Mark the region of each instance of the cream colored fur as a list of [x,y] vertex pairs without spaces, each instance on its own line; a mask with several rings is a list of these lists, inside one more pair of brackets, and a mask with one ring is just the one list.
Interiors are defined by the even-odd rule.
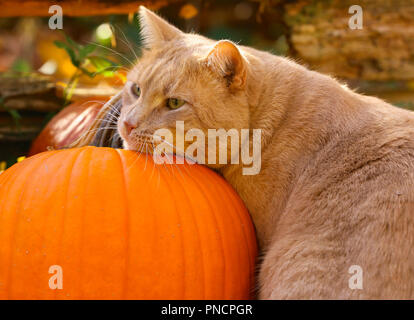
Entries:
[[[258,175],[246,176],[241,174],[241,165],[213,165],[235,189],[244,201],[252,216],[257,232],[262,258],[259,262],[258,297],[262,299],[413,299],[414,293],[414,113],[391,106],[379,99],[355,93],[328,76],[307,69],[290,60],[226,41],[216,42],[195,34],[185,34],[141,6],[140,13],[146,49],[142,57],[128,77],[130,81],[139,85],[142,93],[139,99],[133,98],[127,85],[122,95],[123,105],[119,123],[119,130],[127,149],[140,150],[142,146],[141,134],[149,134],[160,128],[175,128],[175,120],[185,120],[186,129],[231,128],[262,129],[262,169]],[[360,265],[363,270],[363,290],[351,290],[348,285],[350,265]],[[168,110],[165,106],[165,98],[178,97],[189,102],[178,110]],[[138,127],[128,136],[124,124],[125,120]]]

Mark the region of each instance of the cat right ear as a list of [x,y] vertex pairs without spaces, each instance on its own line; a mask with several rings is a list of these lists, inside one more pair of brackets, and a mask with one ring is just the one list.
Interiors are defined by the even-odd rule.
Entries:
[[217,42],[213,49],[210,52],[207,57],[207,65],[211,68],[222,77],[226,79],[228,87],[235,89],[240,89],[244,87],[246,78],[246,61],[237,47],[233,42],[226,40],[222,40]]
[[182,36],[183,33],[178,29],[154,13],[143,6],[140,6],[139,11],[139,18],[141,30],[141,36],[143,41],[144,47],[148,48],[148,49],[152,47],[156,44],[163,41],[168,41],[178,37]]

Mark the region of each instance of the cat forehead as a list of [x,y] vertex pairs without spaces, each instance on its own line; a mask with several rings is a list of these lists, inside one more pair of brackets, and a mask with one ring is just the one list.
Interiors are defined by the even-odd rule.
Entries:
[[167,88],[176,87],[190,81],[199,80],[207,71],[205,61],[209,53],[215,45],[216,41],[194,34],[187,34],[179,39],[161,42],[149,49],[143,49],[141,57],[132,69],[128,76],[129,80],[138,82],[142,86],[153,87],[159,89],[162,87]]
[[175,77],[181,75],[184,73],[191,73],[200,71],[200,55],[188,48],[176,46],[170,46],[166,47],[156,48],[149,50],[145,50],[141,58],[140,58],[132,69],[130,76],[135,79],[143,79],[147,78],[151,75],[153,77],[159,75],[163,77],[169,75]]
[[167,59],[176,58],[185,58],[198,57],[206,56],[212,48],[214,44],[214,41],[195,34],[187,34],[179,39],[168,41],[161,42],[157,45],[150,49],[145,49],[143,52],[143,58]]
[[188,60],[185,65],[182,65],[183,60],[170,60],[168,61],[159,59],[155,60],[141,61],[128,76],[128,80],[135,82],[142,88],[146,95],[161,94],[165,96],[174,96],[178,95],[182,98],[188,94],[191,84],[197,80],[193,77],[198,73],[194,72],[194,68],[188,66]]

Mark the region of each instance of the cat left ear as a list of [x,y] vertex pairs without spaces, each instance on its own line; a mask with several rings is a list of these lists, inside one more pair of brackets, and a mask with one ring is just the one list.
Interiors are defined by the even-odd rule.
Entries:
[[184,33],[154,13],[143,6],[140,6],[139,11],[139,17],[141,29],[141,34],[143,41],[144,46],[147,48],[151,48],[155,44],[162,41],[168,41],[181,36]]
[[222,76],[226,79],[228,87],[240,89],[244,87],[246,78],[246,62],[244,58],[237,47],[233,42],[226,40],[222,40],[217,42],[215,46],[210,52],[207,57],[207,62],[208,66],[212,68]]

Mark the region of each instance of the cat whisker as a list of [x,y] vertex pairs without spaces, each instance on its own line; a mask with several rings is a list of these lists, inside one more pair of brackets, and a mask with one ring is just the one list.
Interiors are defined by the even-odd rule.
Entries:
[[90,103],[94,103],[101,104],[102,105],[106,103],[105,101],[95,100],[89,100],[84,102],[79,106],[84,106],[86,104]]
[[131,70],[127,68],[122,66],[108,66],[108,67],[101,69],[100,70],[93,73],[91,74],[94,76],[95,76],[101,72],[103,71],[115,69],[115,71],[121,70],[123,69],[127,71],[128,72]]
[[118,128],[116,127],[103,127],[99,128],[91,129],[83,133],[80,137],[81,138],[82,138],[91,133],[95,133],[95,134],[100,131],[103,130],[115,130]]
[[[176,146],[175,146],[161,137],[162,136],[156,135],[152,135],[154,136],[170,146],[175,150],[176,150]],[[197,160],[190,156],[185,154],[184,158],[185,160],[188,159],[195,163],[197,163]]]
[[105,119],[105,118],[100,121],[105,120],[110,120],[110,121],[112,120],[114,122],[118,122],[119,118],[119,115],[113,114],[111,112],[107,112],[105,116],[105,117],[109,117],[109,119]]
[[132,47],[130,42],[128,40],[125,34],[119,26],[115,25],[113,26],[118,29],[121,33],[125,40],[125,42],[123,39],[119,39],[125,44],[126,44],[133,54],[135,57],[137,61],[138,59],[138,57]]
[[[161,172],[160,174],[160,170],[158,167],[156,168],[158,173],[157,190],[159,188],[160,182],[160,178]],[[153,151],[155,148],[153,141],[151,142],[152,144]],[[156,164],[154,160],[154,169],[156,166]]]
[[97,46],[108,50],[118,55],[122,58],[126,60],[130,65],[133,65],[134,63],[124,55],[111,48],[101,45],[95,42],[89,41],[87,43],[96,45]]
[[139,144],[140,148],[137,152],[139,154],[137,158],[135,160],[130,166],[127,170],[129,171],[129,169],[133,167],[139,159],[144,152],[143,151],[143,150],[146,145],[146,139],[145,141],[141,141],[140,146]]
[[[148,160],[148,156],[145,158],[145,162],[144,171],[146,170]],[[146,143],[145,144],[145,153],[148,155],[148,147]]]
[[119,117],[108,113],[105,118],[101,119],[100,122],[109,122],[113,124],[118,123],[119,119]]
[[[168,154],[165,154],[166,158],[167,156],[168,163],[176,167],[181,175],[183,175],[182,174],[180,166],[175,163],[173,159],[170,159]],[[161,136],[156,135],[152,135],[154,136],[161,140],[163,142],[172,147],[174,151],[172,152],[177,155],[175,151],[176,150],[177,150],[175,146],[161,137]],[[190,158],[192,157],[183,156],[184,159],[182,160],[186,161],[186,158]],[[189,169],[185,166],[184,165],[185,170],[187,170]],[[195,160],[194,162],[196,162]]]
[[102,119],[101,122],[102,123],[107,123],[115,125],[114,121],[115,122],[116,121],[109,119],[111,120],[106,119]]
[[107,112],[107,115],[114,116],[120,116],[120,112],[115,105],[110,104],[108,105],[112,108]]

